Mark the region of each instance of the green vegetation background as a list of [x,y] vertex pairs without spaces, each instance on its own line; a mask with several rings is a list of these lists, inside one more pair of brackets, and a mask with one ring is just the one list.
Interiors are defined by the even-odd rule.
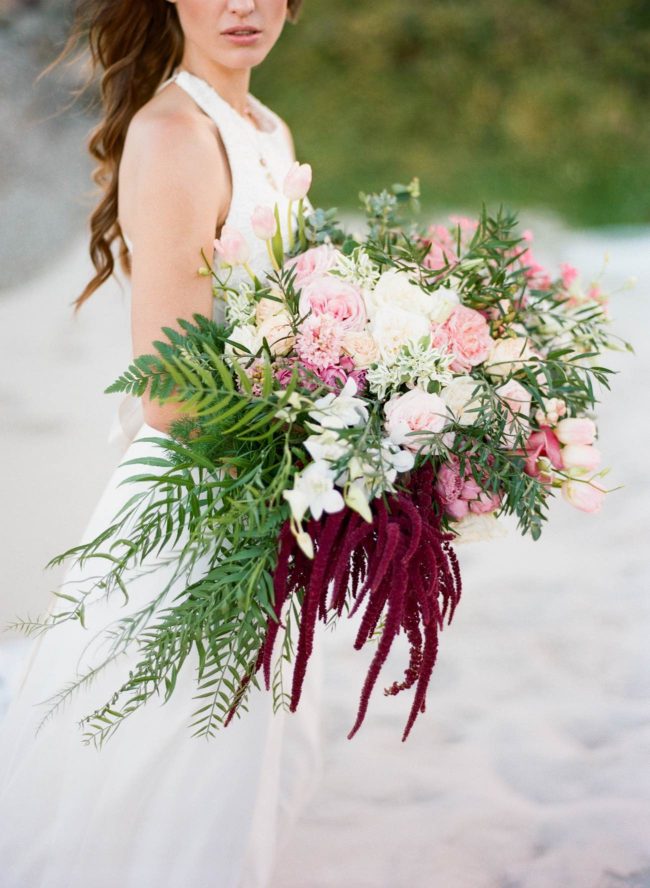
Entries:
[[420,176],[427,207],[477,210],[481,201],[505,202],[516,208],[549,207],[571,222],[586,225],[637,224],[650,222],[650,0],[306,0],[299,24],[288,28],[271,56],[254,74],[253,91],[291,123],[300,158],[311,161],[315,170],[314,197],[321,203],[355,207],[357,192]]

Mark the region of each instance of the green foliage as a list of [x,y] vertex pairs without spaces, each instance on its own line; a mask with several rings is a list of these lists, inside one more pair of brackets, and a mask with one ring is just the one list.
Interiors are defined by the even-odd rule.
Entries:
[[650,11],[644,0],[567,0],[561,3],[544,0],[401,0],[306,0],[300,24],[286,29],[279,45],[254,75],[253,90],[291,123],[300,157],[314,163],[316,200],[349,208],[359,188],[372,192],[395,177],[406,179],[417,169],[431,208],[472,207],[479,201],[556,209],[572,222],[583,224],[641,223],[650,221]]

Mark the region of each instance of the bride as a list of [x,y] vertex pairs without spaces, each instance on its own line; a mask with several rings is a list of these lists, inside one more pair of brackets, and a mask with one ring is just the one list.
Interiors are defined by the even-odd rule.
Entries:
[[[248,712],[208,741],[191,737],[194,677],[187,665],[168,704],[152,702],[125,722],[101,750],[82,744],[77,722],[107,700],[136,661],[129,652],[109,664],[70,695],[55,697],[69,681],[92,670],[90,637],[156,595],[163,580],[160,571],[132,578],[128,605],[110,598],[89,608],[86,631],[75,620],[37,638],[17,694],[0,728],[0,886],[9,888],[245,888],[270,885],[274,862],[321,770],[319,698],[322,666],[316,649],[300,709],[293,715],[272,712],[271,694],[252,689]],[[254,272],[266,270],[266,253],[249,226],[255,206],[278,203],[282,220],[289,208],[280,188],[294,157],[290,133],[283,121],[248,92],[251,68],[261,63],[278,39],[286,20],[295,19],[301,0],[82,0],[71,45],[87,39],[101,73],[104,115],[90,142],[104,194],[91,219],[91,255],[97,272],[77,301],[79,307],[114,272],[114,243],[131,275],[133,353],[148,353],[161,328],[196,313],[220,318],[208,277],[198,275],[201,248],[208,256],[225,222],[236,226],[249,241]],[[128,443],[125,461],[153,451],[156,445],[138,439],[168,434],[175,408],[145,399],[121,408],[122,431]],[[118,467],[99,501],[83,539],[90,539],[107,525],[132,491],[119,483],[133,471]],[[43,712],[37,704],[54,699],[60,702],[36,734]],[[88,581],[82,566],[70,570],[65,584]]]

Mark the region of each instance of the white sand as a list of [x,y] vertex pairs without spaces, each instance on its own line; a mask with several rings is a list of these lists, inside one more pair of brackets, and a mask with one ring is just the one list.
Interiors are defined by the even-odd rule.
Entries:
[[[324,718],[327,741],[325,780],[304,814],[271,888],[605,888],[650,886],[650,700],[647,442],[650,438],[647,390],[650,366],[650,232],[604,235],[569,233],[537,225],[547,256],[555,263],[569,258],[586,271],[598,270],[605,248],[612,254],[608,280],[621,283],[630,273],[640,276],[636,290],[612,298],[617,332],[634,341],[638,356],[608,355],[609,364],[621,370],[601,408],[600,446],[612,470],[609,486],[626,485],[608,498],[601,516],[585,516],[558,500],[541,541],[536,544],[513,531],[507,540],[460,549],[465,591],[452,625],[445,628],[424,714],[405,745],[399,741],[411,697],[385,698],[380,689],[402,674],[406,656],[401,637],[377,687],[364,725],[352,742],[346,739],[371,651],[353,652],[351,626],[324,636],[328,659]],[[0,619],[42,608],[54,579],[41,574],[43,562],[76,539],[117,457],[104,446],[116,398],[99,394],[128,358],[128,313],[121,297],[109,287],[72,323],[65,306],[84,281],[88,267],[79,244],[46,277],[0,297],[0,334],[5,366],[0,392],[5,433],[0,444],[4,468],[2,525],[4,582],[0,600]],[[0,637],[0,673],[9,683],[27,646]]]

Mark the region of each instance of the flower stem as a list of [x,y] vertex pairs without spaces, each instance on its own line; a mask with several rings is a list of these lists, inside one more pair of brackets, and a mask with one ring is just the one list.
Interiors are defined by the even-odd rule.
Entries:
[[272,264],[272,267],[277,271],[281,268],[274,254],[272,247],[271,240],[267,239],[265,243],[267,248],[268,254]]
[[293,201],[290,200],[288,204],[287,217],[288,238],[289,248],[292,251],[294,247],[294,237],[293,226],[292,211]]

